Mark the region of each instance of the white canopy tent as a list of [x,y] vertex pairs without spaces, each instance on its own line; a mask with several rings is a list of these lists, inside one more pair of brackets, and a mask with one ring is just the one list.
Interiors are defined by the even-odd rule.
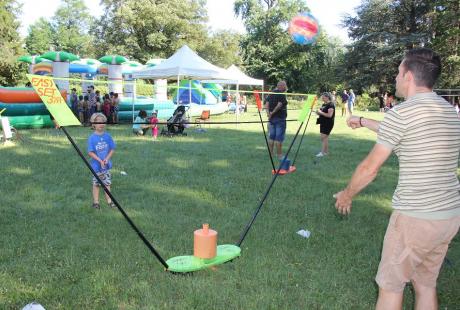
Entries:
[[[189,79],[200,80],[209,79],[207,80],[218,79],[231,79],[230,74],[224,69],[216,66],[203,59],[186,45],[184,45],[170,57],[159,64],[152,68],[146,68],[133,73],[133,79],[172,79],[177,80],[178,88],[180,84],[180,80],[185,78]],[[189,96],[191,99],[191,84],[189,84]],[[179,90],[177,93],[179,99]]]
[[203,80],[207,79],[211,80],[218,79],[232,79],[230,73],[224,69],[216,66],[208,62],[199,56],[185,44],[169,58],[153,68],[148,68],[140,70],[133,74],[133,78],[155,79],[157,78],[172,79],[188,78],[198,80]]
[[[227,71],[230,75],[230,79],[216,80],[208,81],[214,83],[221,84],[242,85],[262,86],[263,89],[264,82],[263,80],[255,79],[247,75],[236,66],[235,65],[231,65],[227,70]],[[202,81],[205,82],[207,81]]]
[[[201,82],[211,82],[219,84],[236,85],[236,92],[239,97],[239,86],[242,85],[260,86],[263,90],[264,81],[257,79],[251,77],[247,75],[236,66],[232,64],[227,70],[230,75],[230,79],[225,80],[225,79],[221,80],[203,81]],[[237,116],[238,121],[239,107],[239,103],[235,101],[236,105],[236,108],[235,112]]]
[[[231,74],[224,69],[216,66],[203,59],[186,45],[184,45],[170,57],[153,68],[147,68],[133,73],[133,78],[148,79],[172,79],[177,80],[178,88],[180,84],[180,80],[185,78],[197,80],[209,80],[220,79],[231,80]],[[191,84],[189,84],[189,96],[191,99]],[[177,93],[179,99],[179,90]]]

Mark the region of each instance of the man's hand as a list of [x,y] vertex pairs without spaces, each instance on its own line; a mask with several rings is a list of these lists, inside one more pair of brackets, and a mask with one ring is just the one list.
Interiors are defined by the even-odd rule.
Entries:
[[352,201],[352,197],[345,191],[347,190],[343,190],[333,195],[333,197],[337,199],[336,200],[335,207],[339,213],[343,215],[347,215],[351,213]]
[[354,129],[363,127],[360,124],[360,117],[358,116],[350,116],[347,120],[347,124],[350,128]]

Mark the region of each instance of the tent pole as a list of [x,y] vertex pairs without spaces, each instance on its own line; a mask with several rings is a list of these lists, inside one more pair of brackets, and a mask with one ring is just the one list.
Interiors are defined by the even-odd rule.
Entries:
[[236,87],[235,102],[236,108],[235,112],[236,116],[236,126],[238,129],[239,113],[240,113],[239,108],[239,90],[239,84],[237,83]]
[[193,103],[192,102],[192,98],[190,97],[192,97],[191,92],[192,94],[191,86],[192,88],[191,84],[191,80],[189,78],[189,104]]
[[133,124],[135,120],[134,111],[135,111],[134,107],[136,92],[136,79],[134,79],[134,82],[132,96],[132,122]]
[[177,88],[176,103],[178,106],[179,102],[179,96],[180,98],[179,94],[180,88],[179,89],[180,82],[180,78],[178,74],[177,79]]

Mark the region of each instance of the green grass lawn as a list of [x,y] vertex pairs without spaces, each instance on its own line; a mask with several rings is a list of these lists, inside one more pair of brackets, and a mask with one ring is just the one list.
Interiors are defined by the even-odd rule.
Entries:
[[[319,129],[313,116],[296,162],[297,172],[278,178],[267,200],[242,246],[242,256],[232,262],[186,276],[169,274],[145,246],[118,211],[109,209],[104,201],[100,211],[91,208],[91,174],[64,135],[56,135],[52,129],[22,130],[25,141],[10,147],[0,147],[1,176],[0,199],[0,309],[18,309],[35,300],[48,309],[371,309],[375,304],[377,289],[374,278],[378,266],[382,241],[391,209],[391,195],[397,183],[398,171],[397,160],[393,155],[381,170],[376,180],[356,199],[350,217],[342,217],[335,212],[333,194],[345,186],[354,169],[375,143],[375,134],[369,131],[347,129],[344,118],[338,117],[330,139],[330,156],[316,161],[314,155],[320,150]],[[204,125],[207,132],[199,133],[189,127],[187,137],[161,138],[155,143],[146,137],[134,137],[128,125],[107,127],[118,144],[113,160],[113,193],[127,213],[165,259],[193,253],[193,232],[206,222],[219,232],[219,244],[235,243],[255,210],[271,178],[271,166],[259,123],[234,125]],[[456,236],[447,255],[452,265],[444,264],[438,282],[440,309],[460,309],[460,239]],[[86,139],[92,130],[81,127],[67,129],[86,154]],[[298,122],[289,122],[285,149],[298,128]],[[406,287],[405,309],[413,308],[413,290]],[[311,238],[305,239],[295,233],[302,228],[311,231]],[[239,120],[259,120],[253,109]],[[212,120],[235,120],[235,115],[212,116]],[[381,119],[381,114],[368,112],[363,115]],[[289,118],[295,118],[297,111],[289,111]]]

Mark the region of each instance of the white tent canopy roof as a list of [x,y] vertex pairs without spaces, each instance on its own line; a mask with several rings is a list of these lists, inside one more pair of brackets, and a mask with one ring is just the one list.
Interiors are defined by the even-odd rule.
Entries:
[[230,79],[226,80],[222,80],[204,81],[202,82],[210,82],[220,84],[242,85],[257,85],[262,86],[264,85],[264,81],[250,77],[240,70],[237,66],[233,65],[231,65],[227,70],[230,74]]
[[211,64],[199,56],[186,45],[183,45],[176,53],[166,60],[152,68],[148,68],[138,71],[133,74],[133,78],[156,79],[177,79],[188,78],[197,80],[210,79],[231,79],[230,74],[224,69]]

